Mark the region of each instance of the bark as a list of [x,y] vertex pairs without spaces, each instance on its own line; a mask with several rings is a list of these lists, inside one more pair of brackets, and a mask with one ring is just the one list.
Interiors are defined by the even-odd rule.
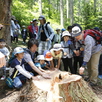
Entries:
[[64,26],[63,13],[63,0],[60,0],[60,23],[62,27]]
[[0,23],[4,25],[4,27],[0,32],[0,38],[6,39],[5,40],[9,46],[10,44],[10,24],[11,18],[10,18],[11,16],[11,12],[10,7],[12,0],[0,0]]
[[39,12],[41,16],[42,14],[42,0],[39,0]]
[[67,72],[57,71],[51,71],[50,74],[52,77],[52,79],[45,79],[40,76],[39,77],[40,80],[38,81],[34,81],[30,82],[30,86],[28,83],[21,91],[20,98],[17,98],[20,100],[15,102],[101,102],[101,100],[94,94],[92,90],[88,85],[82,78],[81,76],[77,75],[71,75]]

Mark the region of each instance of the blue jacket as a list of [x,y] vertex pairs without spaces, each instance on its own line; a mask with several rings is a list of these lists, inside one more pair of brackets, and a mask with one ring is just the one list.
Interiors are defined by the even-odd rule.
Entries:
[[[47,24],[47,29],[46,28],[46,22],[44,25],[44,31],[48,39],[49,38],[50,39],[49,42],[51,45],[51,40],[53,39],[54,35],[54,31],[51,27],[50,24]],[[38,38],[37,38],[39,41],[40,43],[41,33],[42,29],[41,24],[38,28]],[[47,30],[48,29],[48,32]]]

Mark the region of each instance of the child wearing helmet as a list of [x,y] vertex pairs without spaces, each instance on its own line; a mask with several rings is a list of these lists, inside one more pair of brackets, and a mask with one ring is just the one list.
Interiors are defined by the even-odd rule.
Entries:
[[10,66],[12,66],[10,67],[14,69],[14,70],[11,75],[12,76],[10,76],[13,81],[13,86],[18,89],[22,87],[23,83],[25,83],[27,78],[30,79],[35,79],[33,80],[37,79],[32,75],[26,70],[25,71],[24,64],[25,62],[23,58],[24,54],[24,52],[23,48],[19,47],[17,47],[15,48],[13,53],[15,57],[12,61]]
[[44,55],[38,55],[37,57],[37,61],[39,61],[35,63],[35,66],[39,68],[42,72],[45,72],[46,69],[50,69],[50,66],[49,68],[47,61],[46,63]]
[[74,48],[73,44],[70,39],[71,35],[68,31],[64,31],[62,35],[63,41],[61,42],[61,46],[65,49],[63,51],[64,53],[62,57],[62,59],[64,66],[64,70],[67,71],[68,71],[68,66],[70,69],[71,73],[75,74],[74,73],[74,69],[72,65],[72,62],[73,52],[72,52]]
[[59,69],[61,65],[61,61],[63,48],[62,49],[61,44],[57,44],[59,43],[55,44],[54,44],[52,49],[50,51],[52,55],[53,59],[51,62],[51,64],[52,68],[56,68]]

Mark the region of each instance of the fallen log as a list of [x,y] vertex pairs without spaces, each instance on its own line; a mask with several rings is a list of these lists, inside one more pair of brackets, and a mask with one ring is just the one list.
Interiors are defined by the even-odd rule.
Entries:
[[40,79],[37,81],[30,81],[30,85],[29,82],[26,86],[25,85],[22,89],[20,94],[19,101],[16,102],[102,102],[92,90],[87,83],[83,80],[81,76],[77,75],[71,75],[70,73],[66,72],[58,71],[58,70],[56,71],[50,71],[49,74],[53,77],[50,79],[44,79],[44,78],[40,76],[36,76]]

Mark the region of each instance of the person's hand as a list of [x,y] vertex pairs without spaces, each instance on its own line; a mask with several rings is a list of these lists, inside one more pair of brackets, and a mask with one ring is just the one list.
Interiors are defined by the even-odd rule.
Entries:
[[45,73],[43,73],[42,77],[46,79],[51,79],[51,76]]
[[80,51],[84,51],[84,48],[82,47],[81,46]]
[[79,69],[79,73],[81,76],[84,72],[85,68],[84,67],[80,67]]
[[1,23],[0,25],[0,29],[2,29],[4,27]]
[[34,80],[39,80],[38,77],[36,77],[32,76],[31,79]]
[[64,56],[68,55],[66,54],[68,53],[64,52]]
[[49,41],[49,38],[47,38],[46,41]]

